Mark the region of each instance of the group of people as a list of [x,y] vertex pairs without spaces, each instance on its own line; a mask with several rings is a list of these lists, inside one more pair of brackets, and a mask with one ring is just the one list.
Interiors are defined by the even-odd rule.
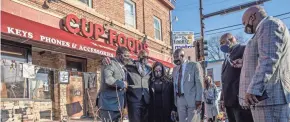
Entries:
[[[211,77],[204,77],[202,68],[199,63],[186,60],[183,49],[176,49],[173,55],[175,65],[172,75],[168,75],[163,64],[159,62],[155,62],[151,68],[148,64],[148,53],[144,50],[139,52],[138,56],[138,60],[131,60],[129,50],[124,47],[118,47],[115,58],[104,58],[102,69],[102,81],[97,103],[99,110],[100,118],[105,122],[116,122],[121,121],[123,114],[123,110],[127,105],[129,120],[131,122],[170,122],[174,121],[185,122],[190,122],[197,111],[201,110],[203,104],[208,121],[214,122],[218,113],[218,91]],[[222,92],[220,102],[221,109],[226,111],[229,122],[290,122],[290,53],[289,49],[290,45],[290,37],[288,29],[282,21],[276,18],[267,15],[264,9],[259,6],[253,6],[246,10],[242,19],[246,34],[253,34],[253,36],[246,46],[240,45],[234,36],[229,33],[224,34],[220,40],[220,48],[225,54],[225,60],[222,67]]]
[[122,114],[123,110],[127,105],[129,120],[131,122],[172,122],[178,119],[181,122],[185,122],[194,116],[194,110],[201,106],[202,94],[203,89],[202,84],[203,80],[202,69],[199,63],[191,62],[185,60],[184,51],[181,49],[176,50],[174,54],[174,61],[177,66],[173,71],[173,76],[167,75],[165,66],[159,62],[155,62],[151,68],[148,64],[148,53],[144,50],[140,51],[138,55],[138,60],[132,60],[128,49],[124,47],[118,47],[116,51],[116,58],[103,58],[102,77],[102,81],[98,97],[99,114],[102,121],[111,122],[111,121],[116,122],[120,121],[124,117]]
[[246,10],[242,18],[243,25],[245,26],[245,33],[253,35],[251,39],[248,41],[246,46],[240,45],[234,36],[229,33],[223,35],[220,40],[221,50],[226,54],[224,63],[222,69],[222,93],[220,102],[221,104],[221,108],[225,108],[229,122],[290,122],[290,51],[290,37],[288,28],[281,20],[267,15],[266,11],[260,6],[253,6]]

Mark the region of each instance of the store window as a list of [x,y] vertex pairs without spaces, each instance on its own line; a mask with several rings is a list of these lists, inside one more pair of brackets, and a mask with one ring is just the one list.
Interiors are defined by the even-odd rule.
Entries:
[[154,36],[156,40],[162,40],[162,36],[161,25],[161,20],[158,18],[154,16]]
[[77,1],[81,2],[92,8],[92,0],[74,0]]
[[77,57],[70,56],[66,56],[66,69],[72,71],[85,72],[86,70],[86,61],[87,63],[86,59]]
[[136,20],[135,7],[135,3],[130,0],[125,0],[124,4],[125,18],[125,25],[130,26],[134,28],[136,28]]
[[30,47],[23,46],[22,48],[21,44],[17,44],[17,45],[11,42],[7,43],[3,43],[6,41],[2,40],[1,47],[1,94],[1,98],[29,98],[29,87],[28,80],[22,76],[23,74],[23,69],[21,64],[26,63],[30,60],[27,59],[31,56],[31,52],[29,48]]
[[53,91],[54,81],[54,77],[53,71],[50,70],[45,68],[42,68],[38,70],[35,78],[29,79],[30,91],[30,98],[33,99],[40,99],[38,100],[45,99],[51,99],[53,94],[52,91]]

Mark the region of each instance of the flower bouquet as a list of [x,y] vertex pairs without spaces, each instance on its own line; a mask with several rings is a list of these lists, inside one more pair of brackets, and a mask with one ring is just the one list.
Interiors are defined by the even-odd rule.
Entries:
[[226,116],[225,112],[220,112],[217,116],[217,122],[226,122]]

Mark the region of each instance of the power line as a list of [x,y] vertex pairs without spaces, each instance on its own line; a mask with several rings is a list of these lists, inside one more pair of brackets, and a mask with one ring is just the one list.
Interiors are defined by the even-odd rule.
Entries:
[[[222,31],[219,31],[214,33],[204,34],[207,35],[213,35],[226,32],[237,30],[243,29],[245,27],[239,27],[241,28],[236,28]],[[290,19],[290,15],[289,17],[281,18],[280,20]],[[194,38],[198,38],[201,36],[197,36]]]
[[[214,31],[221,30],[228,28],[239,26],[242,26],[244,24],[234,24],[236,25],[227,26],[219,28],[206,31],[205,32],[205,33]],[[285,12],[287,13],[283,13],[278,15],[272,16],[274,17],[278,17],[290,14],[290,12]],[[285,17],[287,18],[282,18],[281,20],[287,19],[290,17]],[[196,35],[201,33],[195,33]],[[206,33],[206,35],[207,35],[207,34]]]
[[[175,9],[174,11],[184,11],[190,9],[190,8],[186,8],[186,7],[192,6],[192,7],[199,7],[198,3],[192,3],[192,4],[183,5],[178,7],[182,7],[182,9]],[[216,5],[217,4],[223,3],[229,0],[223,0],[219,2],[215,2],[215,3],[208,3],[208,4],[203,4],[207,6]],[[194,6],[192,6],[193,4]],[[185,7],[185,8],[184,8]]]
[[284,17],[286,18],[281,18],[281,20],[289,19],[290,17]]
[[239,28],[231,29],[223,31],[221,31],[213,33],[205,34],[206,35],[212,35],[220,33],[229,32],[227,31],[232,31],[242,29],[245,27],[241,27]]
[[235,24],[237,25],[233,25],[220,28],[209,30],[204,32],[210,32],[218,30],[220,30],[233,27],[243,25],[241,24]]

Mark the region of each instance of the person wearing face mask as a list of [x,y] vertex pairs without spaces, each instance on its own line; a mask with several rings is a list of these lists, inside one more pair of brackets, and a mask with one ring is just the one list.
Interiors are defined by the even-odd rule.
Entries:
[[[250,108],[255,122],[289,122],[290,120],[290,58],[290,35],[287,27],[282,21],[277,18],[272,17],[267,15],[266,11],[260,6],[253,6],[246,10],[243,16],[242,20],[245,27],[245,32],[249,34],[254,34],[251,40],[247,44],[244,54],[243,59],[234,60],[233,64],[237,67],[242,67],[240,80],[239,97],[244,98],[239,100],[241,105]],[[253,106],[255,107],[248,107]]]
[[173,55],[174,59],[174,62],[176,65],[173,70],[174,95],[174,100],[177,107],[179,122],[190,122],[192,119],[194,115],[194,110],[199,109],[201,109],[201,105],[203,88],[202,86],[203,80],[203,72],[200,64],[196,62],[193,62],[185,60],[184,54],[184,50],[182,49],[176,49]]
[[[155,62],[153,66],[153,70],[150,82],[149,89],[151,98],[150,103],[149,122],[173,122],[175,119],[175,108],[174,103],[173,88],[172,78],[166,75],[165,67],[164,67],[162,63],[158,62]],[[172,117],[171,115],[172,112]]]
[[118,122],[122,120],[121,115],[121,111],[122,113],[124,106],[125,108],[125,94],[127,86],[126,70],[124,66],[128,63],[130,56],[129,50],[127,48],[123,47],[119,47],[116,51],[116,57],[111,59],[111,63],[108,65],[103,65],[102,68],[102,77],[101,75],[102,80],[99,93],[98,96],[98,100],[97,104],[100,109],[99,113],[101,118],[102,122]]
[[[141,50],[138,55],[138,60],[133,61],[132,59],[129,59],[129,64],[128,62],[125,66],[127,73],[128,87],[127,91],[127,95],[128,111],[129,121],[136,122],[148,122],[148,115],[150,99],[149,88],[149,82],[151,75],[151,67],[147,64],[148,62],[148,54],[145,50]],[[107,65],[111,65],[112,61],[111,62],[112,58],[106,57],[102,59],[102,64],[106,66]]]
[[148,53],[144,50],[143,50],[139,52],[138,56],[138,60],[131,64],[126,65],[126,68],[128,72],[128,86],[127,93],[128,111],[129,121],[132,122],[148,122],[148,110],[150,101],[149,86],[149,82],[151,75],[151,67],[147,64],[148,62]]
[[243,57],[243,55],[245,47],[244,45],[240,45],[236,39],[232,34],[228,33],[221,35],[220,42],[220,47],[221,51],[225,53],[225,59],[222,66],[222,73],[221,77],[222,85],[222,91],[220,99],[220,107],[223,112],[226,108],[226,112],[228,117],[229,122],[245,122],[243,121],[249,122],[253,122],[252,116],[250,110],[244,110],[239,104],[239,100],[238,96],[239,92],[239,87],[241,68],[235,68],[232,63],[233,60],[239,59]]

